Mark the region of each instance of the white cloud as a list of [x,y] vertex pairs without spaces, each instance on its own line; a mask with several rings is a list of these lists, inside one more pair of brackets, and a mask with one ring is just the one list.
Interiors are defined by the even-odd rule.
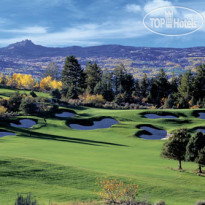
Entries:
[[12,43],[26,39],[31,39],[34,43],[49,46],[61,46],[74,45],[89,46],[102,44],[101,40],[112,39],[121,39],[138,37],[143,36],[150,33],[145,28],[142,21],[137,21],[132,19],[128,19],[121,22],[106,22],[102,24],[86,24],[74,27],[69,28],[65,28],[64,30],[58,32],[46,33],[26,33],[22,34],[19,38],[0,39],[1,44],[7,45]]
[[137,13],[141,11],[141,6],[139,5],[133,4],[129,4],[127,5],[126,6],[126,10],[129,12]]
[[16,29],[0,29],[0,32],[12,33],[16,33],[29,34],[43,34],[47,33],[47,28],[39,26],[35,26],[31,27],[27,27]]
[[172,6],[173,6],[171,2],[170,1],[158,0],[153,0],[151,1],[146,4],[145,3],[144,10],[144,11],[148,13],[149,12],[153,10],[161,7]]

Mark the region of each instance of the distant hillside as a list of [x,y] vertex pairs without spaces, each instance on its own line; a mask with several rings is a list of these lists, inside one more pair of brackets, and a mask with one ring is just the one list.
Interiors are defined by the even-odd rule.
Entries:
[[49,62],[54,61],[61,69],[63,66],[65,57],[72,54],[79,58],[78,59],[84,68],[88,60],[95,61],[103,68],[107,68],[111,70],[120,63],[124,63],[128,71],[136,77],[141,78],[144,72],[151,76],[155,75],[160,68],[164,68],[170,76],[173,71],[177,74],[183,73],[185,69],[193,69],[200,64],[205,63],[205,47],[183,48],[159,48],[137,47],[114,45],[107,45],[88,47],[80,47],[76,46],[61,48],[52,48],[36,45],[31,40],[26,40],[24,41],[15,43],[4,48],[0,48],[0,66],[1,72],[9,74],[14,72],[29,73],[39,77]]

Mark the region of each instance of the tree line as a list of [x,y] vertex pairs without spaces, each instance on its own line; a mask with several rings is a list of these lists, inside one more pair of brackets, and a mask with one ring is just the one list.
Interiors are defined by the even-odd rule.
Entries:
[[63,93],[66,98],[78,99],[80,95],[87,93],[94,95],[102,95],[105,101],[109,102],[113,101],[119,104],[124,103],[141,103],[145,102],[153,104],[157,107],[172,108],[189,108],[194,106],[197,107],[205,107],[205,65],[200,65],[196,67],[196,73],[193,73],[189,70],[179,76],[172,75],[171,79],[168,79],[168,77],[162,68],[156,76],[148,80],[146,73],[141,80],[134,79],[133,75],[127,72],[125,67],[122,63],[111,72],[106,69],[103,71],[96,63],[88,62],[84,71],[75,56],[67,56],[62,73],[62,79]]
[[136,104],[140,105],[147,104],[151,104],[158,108],[160,107],[165,108],[205,108],[205,65],[200,65],[195,68],[196,72],[194,74],[189,70],[179,76],[175,76],[173,72],[171,79],[170,80],[162,68],[156,76],[149,79],[145,73],[142,79],[135,79],[132,74],[128,73],[124,65],[121,64],[112,70],[114,71],[103,70],[94,62],[89,61],[84,69],[83,69],[74,55],[66,57],[66,58],[62,73],[60,70],[53,62],[49,64],[44,73],[44,77],[39,81],[33,79],[31,75],[13,74],[13,76],[5,76],[1,73],[0,80],[0,84],[21,89],[26,89],[50,92],[57,90],[56,93],[65,100],[80,100],[92,101],[92,99],[101,103],[112,102],[118,105],[129,104]]

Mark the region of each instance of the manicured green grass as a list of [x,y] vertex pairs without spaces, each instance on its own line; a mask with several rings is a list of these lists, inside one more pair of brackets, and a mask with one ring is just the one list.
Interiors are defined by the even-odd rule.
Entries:
[[[15,89],[1,88],[0,89],[0,97],[4,98],[8,98],[12,95],[18,90]],[[36,93],[38,97],[49,97],[50,95],[48,93],[36,92],[34,93]],[[26,93],[24,94],[28,94],[32,91],[24,90],[19,90],[19,92],[23,94]]]
[[[110,110],[81,107],[72,109],[78,114],[73,119],[93,119],[104,116],[109,116],[117,119],[120,123],[115,125],[111,128],[86,131],[74,130],[67,126],[66,119],[56,118],[48,118],[45,126],[43,119],[35,117],[30,117],[38,120],[39,124],[31,129],[20,129],[10,127],[8,122],[1,122],[1,128],[11,131],[15,131],[18,135],[4,137],[0,139],[0,198],[2,205],[13,205],[17,193],[25,193],[30,192],[42,203],[48,203],[49,201],[63,203],[72,201],[95,200],[100,200],[95,192],[99,189],[96,183],[99,178],[108,177],[120,179],[126,182],[131,178],[140,185],[139,192],[140,197],[146,197],[152,202],[161,200],[165,200],[167,205],[193,205],[197,200],[205,198],[204,194],[205,190],[205,178],[196,175],[194,171],[198,166],[193,163],[183,163],[184,172],[177,171],[177,161],[162,159],[160,155],[163,140],[145,140],[137,137],[140,130],[136,128],[137,125],[146,124],[150,124],[156,127],[166,129],[170,133],[176,129],[181,127],[185,127],[189,129],[204,125],[204,121],[195,117],[193,110],[165,110],[179,116],[179,119],[163,119],[153,120],[142,117],[148,110]],[[148,112],[156,113],[160,111],[153,110]]]

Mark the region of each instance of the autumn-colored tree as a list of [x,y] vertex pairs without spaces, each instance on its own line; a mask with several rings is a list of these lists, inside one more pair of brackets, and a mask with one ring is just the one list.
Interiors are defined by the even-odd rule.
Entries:
[[99,94],[95,95],[91,95],[87,93],[86,94],[86,95],[82,97],[82,101],[83,99],[84,103],[93,104],[100,103],[104,103],[105,101],[102,95],[97,95]]
[[18,73],[15,73],[11,76],[6,76],[5,81],[6,81],[6,85],[14,88],[23,89],[33,89],[34,85],[35,85],[35,81],[32,76],[32,75],[22,74]]
[[7,108],[5,108],[5,107],[0,105],[0,117],[3,117],[7,110]]
[[46,76],[48,77],[43,78],[40,83],[40,89],[44,91],[47,91],[57,89],[61,90],[62,88],[62,82],[60,81],[52,80],[52,77],[50,76]]

